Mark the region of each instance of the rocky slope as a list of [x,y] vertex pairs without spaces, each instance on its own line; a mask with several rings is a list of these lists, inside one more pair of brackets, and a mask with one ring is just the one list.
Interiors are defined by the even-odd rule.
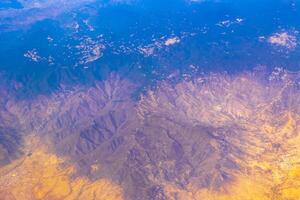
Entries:
[[[133,96],[136,86],[130,82],[114,74],[105,81],[95,83],[93,87],[79,86],[72,88],[61,87],[61,91],[32,99],[15,100],[12,94],[6,94],[1,97],[1,139],[1,159],[6,161],[0,169],[1,176],[0,181],[2,197],[9,199],[129,199],[172,199],[243,200],[274,199],[295,200],[299,197],[300,155],[299,142],[300,106],[299,74],[287,72],[278,68],[271,75],[261,71],[256,71],[237,75],[211,74],[191,80],[182,81],[174,85],[167,81],[160,82],[157,87],[140,96],[138,100]],[[42,167],[49,170],[36,170]],[[50,183],[47,177],[55,180]]]

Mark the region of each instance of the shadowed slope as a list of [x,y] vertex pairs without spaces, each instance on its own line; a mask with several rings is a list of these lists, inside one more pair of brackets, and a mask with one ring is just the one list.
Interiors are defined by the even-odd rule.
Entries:
[[22,139],[20,134],[15,130],[10,128],[6,128],[0,127],[0,166],[2,166],[9,163],[15,159],[22,155],[20,148],[22,145]]
[[[176,180],[183,175],[187,176],[184,181],[171,181],[165,178],[167,174],[156,177],[157,182],[162,183],[169,189],[167,199],[176,199],[181,192],[181,199],[188,199],[187,194],[192,199],[273,199],[296,199],[299,191],[296,189],[298,184],[296,180],[298,175],[291,177],[291,171],[299,169],[299,152],[297,142],[299,138],[299,99],[300,93],[298,85],[298,74],[274,73],[268,77],[258,78],[255,73],[243,74],[239,76],[213,75],[189,82],[183,82],[175,86],[164,83],[155,91],[150,91],[139,103],[139,116],[147,125],[152,127],[159,126],[159,130],[166,130],[174,141],[178,141],[182,153],[175,153],[181,157],[173,158],[175,169],[179,169],[180,160],[185,160],[185,164],[190,163],[188,167],[180,173],[176,171]],[[164,160],[161,169],[170,172],[170,159]],[[187,133],[190,128],[202,126],[198,131]],[[204,141],[208,141],[209,146],[202,150]],[[165,142],[158,145],[163,149]],[[295,179],[287,184],[285,180]],[[206,133],[209,137],[203,139]],[[201,158],[196,154],[205,156]],[[176,126],[186,127],[181,129]]]
[[[44,146],[48,146],[51,152],[65,161],[52,176],[72,165],[76,170],[67,177],[87,177],[92,183],[103,180],[109,180],[118,188],[122,188],[122,199],[166,199],[249,200],[270,199],[288,200],[296,200],[300,194],[298,181],[300,165],[299,140],[300,106],[299,75],[280,70],[269,74],[258,72],[245,73],[238,75],[212,74],[190,81],[183,81],[175,85],[165,82],[160,83],[156,89],[150,90],[137,101],[133,100],[131,95],[136,89],[131,83],[115,75],[91,88],[77,87],[47,96],[41,96],[31,101],[26,100],[18,101],[8,100],[5,107],[10,114],[18,119],[25,132],[30,135],[41,137]],[[15,194],[16,199],[30,199],[29,196],[19,197]],[[37,149],[31,149],[33,155]]]

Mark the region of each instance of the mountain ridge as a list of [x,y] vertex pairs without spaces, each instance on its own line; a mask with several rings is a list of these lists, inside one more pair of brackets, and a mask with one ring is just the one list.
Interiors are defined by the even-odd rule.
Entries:
[[[92,181],[107,179],[111,180],[121,188],[124,199],[200,199],[204,198],[214,200],[234,198],[238,200],[253,199],[297,199],[297,182],[289,182],[296,178],[299,165],[297,142],[299,138],[300,109],[298,105],[299,97],[298,74],[285,71],[278,73],[278,69],[267,76],[257,76],[255,72],[246,72],[239,75],[215,74],[199,77],[193,80],[184,80],[174,85],[168,81],[163,81],[136,99],[132,96],[136,91],[136,85],[114,74],[104,81],[96,83],[93,87],[77,87],[47,96],[42,95],[32,100],[11,100],[8,94],[0,107],[20,122],[18,128],[22,133],[22,137],[26,138],[28,134],[39,138],[52,153],[64,159],[65,165],[73,165],[77,172],[71,175],[77,177],[86,176]],[[258,184],[259,188],[247,197],[245,191]],[[32,149],[27,155],[34,154],[36,150]],[[293,193],[287,192],[293,189]]]

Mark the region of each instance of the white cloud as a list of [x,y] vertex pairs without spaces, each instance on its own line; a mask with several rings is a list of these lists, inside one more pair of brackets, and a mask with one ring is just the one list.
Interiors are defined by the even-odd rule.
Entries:
[[297,40],[296,36],[292,35],[291,35],[287,32],[283,32],[279,33],[276,33],[269,37],[268,42],[273,45],[284,47],[290,49],[295,49],[297,46]]
[[41,59],[41,55],[40,57],[36,49],[31,49],[33,50],[30,50],[25,53],[24,52],[24,57],[28,58],[29,59],[34,62],[39,62]]
[[174,38],[170,38],[166,40],[164,44],[167,46],[170,46],[180,42],[180,39],[177,37],[172,37]]

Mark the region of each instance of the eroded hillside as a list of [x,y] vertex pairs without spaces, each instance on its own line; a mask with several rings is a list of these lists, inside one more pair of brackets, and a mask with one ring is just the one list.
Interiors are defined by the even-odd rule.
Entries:
[[300,150],[299,146],[300,106],[299,74],[277,69],[271,74],[259,71],[247,72],[238,75],[212,74],[190,80],[184,80],[174,85],[167,81],[160,82],[156,89],[149,90],[137,100],[133,97],[136,86],[114,74],[108,80],[100,82],[89,88],[79,86],[68,89],[62,87],[61,91],[29,100],[15,100],[11,94],[4,94],[1,101],[1,127],[12,128],[21,136],[15,141],[6,136],[8,132],[0,133],[6,138],[5,143],[13,141],[18,151],[10,154],[0,148],[2,157],[10,158],[0,170],[1,199],[33,200],[38,199],[122,199],[139,200],[143,199],[198,200],[298,200],[300,195]]

